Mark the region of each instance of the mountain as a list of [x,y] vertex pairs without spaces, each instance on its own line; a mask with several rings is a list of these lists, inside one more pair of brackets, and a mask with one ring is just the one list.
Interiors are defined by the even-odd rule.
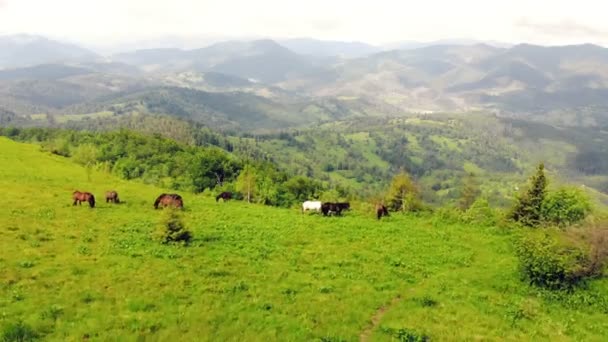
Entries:
[[[27,115],[47,112],[57,114],[86,114],[104,109],[116,103],[110,101],[132,95],[154,93],[160,87],[184,90],[171,93],[179,104],[164,113],[180,115],[190,110],[205,121],[245,129],[283,128],[339,118],[405,116],[415,113],[487,111],[521,119],[546,120],[559,125],[608,126],[608,49],[590,44],[569,46],[539,46],[523,44],[505,48],[485,44],[463,45],[435,45],[412,49],[385,51],[357,58],[327,57],[337,51],[359,51],[358,43],[324,42],[304,39],[289,41],[300,54],[272,40],[229,41],[194,50],[174,49],[140,50],[113,56],[107,61],[66,61],[62,63],[49,63],[0,71],[0,107],[17,115]],[[213,102],[223,97],[218,103],[229,106],[230,99],[236,99],[243,110],[230,109],[228,113],[218,107],[211,110],[200,99]],[[215,121],[209,118],[216,114],[220,117]]]
[[368,56],[375,53],[381,52],[382,48],[360,42],[326,41],[307,38],[300,38],[296,39],[279,40],[278,43],[292,51],[299,54],[322,57],[360,58]]
[[39,36],[20,34],[22,35],[14,35],[0,36],[0,69],[14,68],[52,63],[62,63],[68,61],[73,61],[94,60],[100,57],[93,52],[76,45],[56,41]]
[[386,44],[381,47],[384,50],[404,50],[417,49],[431,46],[444,45],[458,45],[467,46],[483,44],[484,45],[488,45],[499,48],[509,48],[513,46],[513,44],[503,42],[495,41],[489,41],[469,39],[443,39],[439,40],[425,42],[409,40],[410,41],[403,41]]
[[400,108],[403,112],[460,111],[493,109],[523,117],[532,113],[556,111],[568,112],[591,106],[601,107],[592,115],[604,115],[604,94],[608,86],[608,49],[592,45],[548,47],[523,44],[508,48],[499,48],[485,44],[471,45],[437,45],[414,49],[383,52],[359,59],[347,60],[335,65],[321,78],[313,76],[301,78],[295,82],[285,82],[280,85],[287,89],[316,96],[327,96],[361,98],[372,98]]
[[205,72],[217,72],[258,82],[271,83],[282,81],[302,75],[322,71],[323,60],[302,56],[295,53],[271,40],[257,40],[255,41],[231,41],[214,44],[208,47],[194,50],[165,49],[140,50],[130,53],[124,53],[113,56],[112,60],[138,66],[144,70],[151,71],[174,72],[190,70]]

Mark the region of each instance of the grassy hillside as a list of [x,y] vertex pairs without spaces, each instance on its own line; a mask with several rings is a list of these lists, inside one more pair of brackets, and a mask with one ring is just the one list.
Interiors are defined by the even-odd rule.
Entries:
[[[46,340],[172,340],[261,340],[388,341],[415,334],[437,340],[601,340],[608,336],[608,322],[604,319],[608,308],[608,280],[596,281],[572,294],[549,295],[527,287],[519,278],[511,244],[518,231],[445,224],[432,217],[393,216],[379,223],[361,205],[341,218],[325,218],[314,215],[303,215],[294,209],[279,209],[237,202],[217,203],[208,197],[183,194],[186,203],[183,220],[195,237],[188,247],[161,245],[149,238],[162,214],[152,209],[152,200],[163,190],[93,172],[88,181],[86,171],[65,158],[43,154],[36,145],[19,144],[0,137],[0,185],[6,198],[0,210],[0,334],[5,334],[20,320]],[[95,192],[99,203],[95,209],[71,206],[70,193],[75,189]],[[106,189],[117,189],[125,203],[120,205],[107,205],[99,198]]]

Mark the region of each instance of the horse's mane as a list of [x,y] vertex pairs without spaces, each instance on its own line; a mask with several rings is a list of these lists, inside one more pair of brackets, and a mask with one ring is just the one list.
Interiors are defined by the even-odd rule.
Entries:
[[159,195],[157,199],[155,200],[154,204],[154,208],[157,209],[159,204],[163,197],[167,196],[166,195],[164,192],[163,194]]

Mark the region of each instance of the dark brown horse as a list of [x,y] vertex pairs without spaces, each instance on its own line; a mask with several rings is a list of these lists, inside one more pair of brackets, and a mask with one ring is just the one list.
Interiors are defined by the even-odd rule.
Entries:
[[347,202],[331,203],[333,202],[326,202],[321,205],[321,210],[324,216],[327,216],[331,214],[331,213],[335,213],[336,215],[341,216],[341,211],[350,209],[350,204]]
[[73,201],[74,199],[73,205],[81,205],[82,202],[88,202],[91,208],[95,208],[95,198],[93,194],[88,192],[73,191]]
[[228,200],[232,199],[232,193],[230,192],[223,192],[216,196],[216,202],[219,202],[220,197],[224,202]]
[[382,216],[388,217],[390,215],[386,206],[382,204],[376,204],[375,208],[377,216],[377,219],[380,220]]
[[119,196],[118,198],[118,194],[116,191],[112,190],[113,191],[108,191],[105,193],[106,203],[113,203],[117,204],[120,203]]
[[155,210],[156,208],[157,210],[159,206],[165,207],[170,206],[172,206],[176,208],[183,208],[183,200],[181,196],[177,194],[167,194],[163,193],[155,200],[154,205]]

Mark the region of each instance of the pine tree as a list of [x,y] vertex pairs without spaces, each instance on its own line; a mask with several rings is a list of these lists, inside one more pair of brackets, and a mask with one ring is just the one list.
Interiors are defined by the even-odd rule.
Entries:
[[542,162],[537,168],[536,174],[530,178],[530,186],[526,192],[520,195],[510,215],[513,220],[521,223],[527,226],[536,226],[540,224],[542,216],[541,212],[543,203],[546,195],[547,181],[544,171],[544,165]]

